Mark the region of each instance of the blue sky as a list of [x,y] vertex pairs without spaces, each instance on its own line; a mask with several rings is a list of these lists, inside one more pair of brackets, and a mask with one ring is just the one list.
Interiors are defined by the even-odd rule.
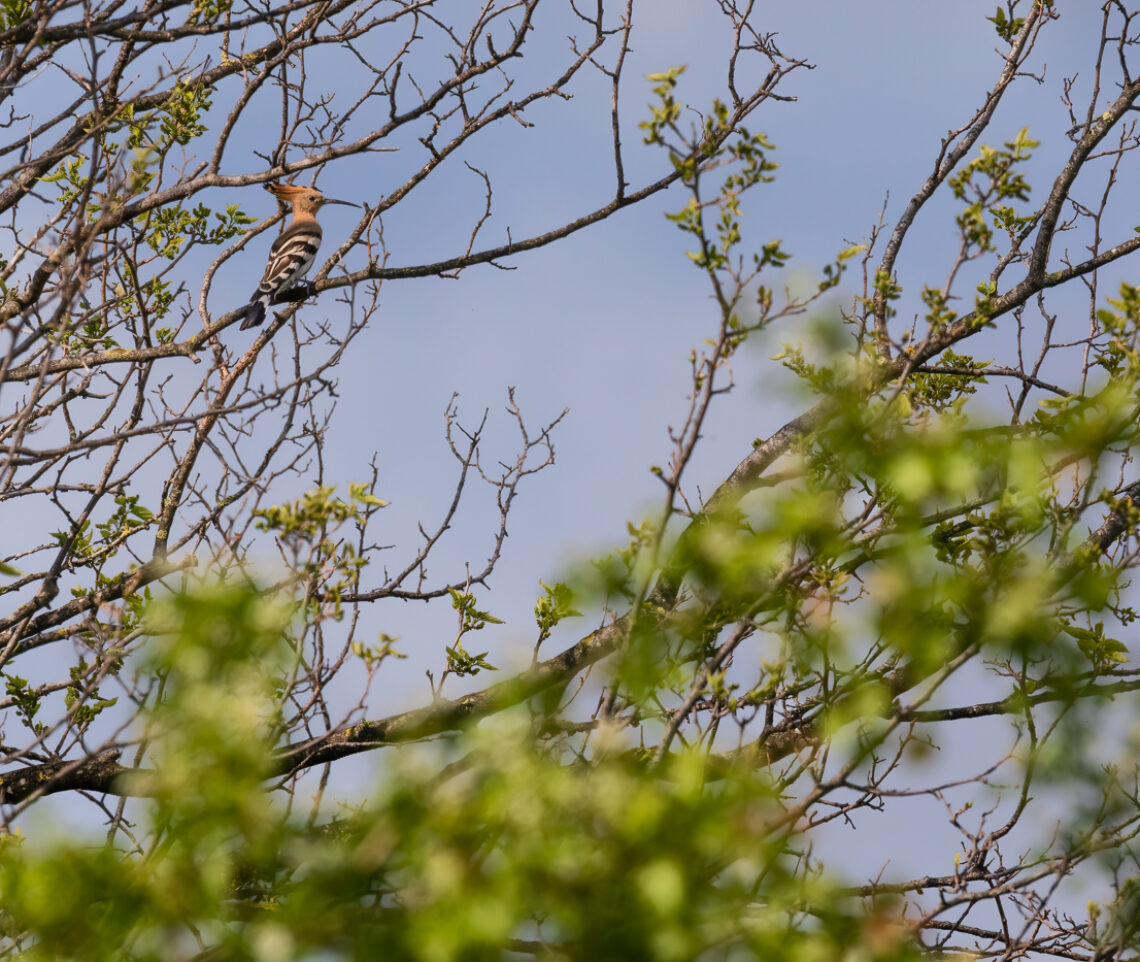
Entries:
[[[393,503],[381,521],[385,542],[405,543],[417,520],[431,521],[446,504],[455,470],[442,438],[442,413],[454,390],[469,422],[490,408],[489,450],[513,456],[513,427],[502,409],[512,385],[532,426],[571,409],[556,433],[558,464],[527,484],[515,508],[507,548],[486,604],[508,624],[482,637],[497,664],[530,656],[531,614],[539,579],[552,580],[585,558],[623,542],[625,524],[657,510],[660,488],[648,471],[670,455],[667,427],[684,417],[689,351],[716,330],[707,282],[685,259],[685,237],[663,217],[686,199],[675,189],[552,246],[514,259],[512,272],[477,267],[456,280],[428,279],[385,283],[379,312],[338,370],[341,399],[327,462],[346,479],[362,478],[374,449],[381,469],[381,494]],[[785,276],[790,283],[810,281],[839,249],[863,241],[887,198],[887,225],[927,174],[942,134],[970,117],[999,67],[988,4],[882,3],[857,5],[810,3],[772,6],[781,49],[816,65],[789,76],[781,90],[799,102],[765,104],[749,122],[776,143],[777,180],[750,193],[745,204],[746,243],[780,238],[794,257]],[[606,93],[599,86],[525,130],[508,125],[504,146],[494,137],[477,145],[471,162],[488,170],[495,188],[495,210],[480,239],[485,245],[556,226],[568,211],[598,205],[608,198]],[[664,159],[636,142],[635,126],[651,96],[644,73],[687,63],[679,95],[700,110],[716,95],[726,35],[721,23],[689,3],[659,3],[642,11],[623,107],[632,166],[649,172]],[[717,407],[690,479],[708,493],[746,453],[753,438],[770,433],[799,408],[782,368],[768,359],[784,340],[796,341],[811,319],[798,319],[775,331],[736,360],[736,392]],[[393,266],[438,256],[440,234],[463,235],[481,208],[483,184],[457,162],[406,212],[398,212],[384,224]],[[940,283],[955,246],[954,203],[944,197],[919,218],[899,268],[914,311],[921,282]],[[1065,149],[1066,120],[1053,90],[1026,80],[994,123],[988,142],[1002,141],[1027,124],[1044,143],[1042,154]],[[380,609],[377,626],[403,638],[405,650],[437,652],[450,616],[437,623],[420,605]],[[492,519],[486,512],[474,524],[457,526],[432,570],[447,577],[484,559]],[[1077,13],[1052,29],[1066,55],[1095,39]],[[416,656],[401,666],[400,705],[417,702],[424,663]],[[352,223],[352,211],[333,207],[326,216],[326,244]],[[326,312],[335,321],[336,305],[327,297],[305,312]],[[336,194],[353,198],[353,183],[337,180]],[[850,286],[839,290],[835,305],[851,295]]]

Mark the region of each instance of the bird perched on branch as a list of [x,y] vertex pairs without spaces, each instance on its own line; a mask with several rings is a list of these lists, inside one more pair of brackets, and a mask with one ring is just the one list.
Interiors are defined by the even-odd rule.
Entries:
[[292,185],[265,184],[265,188],[280,201],[291,203],[292,219],[286,230],[279,235],[272,245],[266,270],[257,290],[253,293],[240,329],[244,330],[261,324],[265,320],[267,310],[275,297],[291,288],[304,277],[314,260],[322,238],[322,231],[316,219],[316,212],[326,204],[357,205],[350,202],[326,198],[315,188]]

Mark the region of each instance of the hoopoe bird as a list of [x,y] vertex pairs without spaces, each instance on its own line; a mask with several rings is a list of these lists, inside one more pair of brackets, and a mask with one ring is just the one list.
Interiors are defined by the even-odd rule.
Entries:
[[265,184],[265,188],[279,200],[292,203],[292,219],[288,226],[273,242],[263,278],[253,294],[239,329],[243,330],[260,325],[265,319],[268,308],[276,296],[288,290],[303,278],[313,263],[321,241],[322,232],[315,215],[323,205],[331,204],[357,205],[350,202],[326,198],[315,188],[292,185]]

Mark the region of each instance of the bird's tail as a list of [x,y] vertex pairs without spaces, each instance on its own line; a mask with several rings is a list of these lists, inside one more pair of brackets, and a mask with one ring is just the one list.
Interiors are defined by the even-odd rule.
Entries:
[[254,295],[246,310],[246,314],[239,329],[244,330],[260,325],[264,322],[271,296],[259,290]]

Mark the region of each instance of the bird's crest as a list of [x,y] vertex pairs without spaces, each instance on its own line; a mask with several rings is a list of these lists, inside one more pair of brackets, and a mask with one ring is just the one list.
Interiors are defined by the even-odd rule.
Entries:
[[312,187],[306,187],[299,185],[290,185],[265,183],[264,188],[282,201],[290,202],[296,198],[306,193],[319,195],[320,191]]

